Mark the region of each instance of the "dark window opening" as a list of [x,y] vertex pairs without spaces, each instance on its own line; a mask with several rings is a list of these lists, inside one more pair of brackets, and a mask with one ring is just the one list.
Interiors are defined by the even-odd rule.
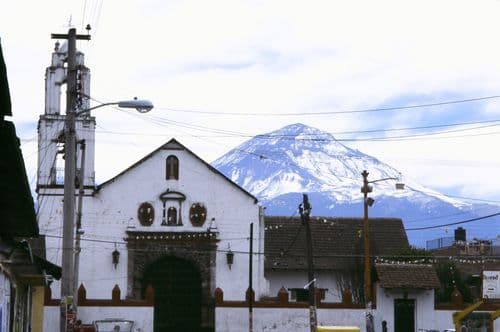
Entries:
[[166,158],[166,179],[169,180],[178,180],[179,178],[179,161],[177,157],[172,155]]
[[[291,300],[299,302],[308,302],[309,298],[309,291],[308,289],[298,288],[288,288],[289,293],[290,291],[290,296]],[[328,290],[329,289],[323,288],[316,288],[317,292],[319,292],[321,300],[325,300],[325,295]]]
[[167,225],[177,225],[177,210],[175,207],[171,207],[168,209],[167,216]]

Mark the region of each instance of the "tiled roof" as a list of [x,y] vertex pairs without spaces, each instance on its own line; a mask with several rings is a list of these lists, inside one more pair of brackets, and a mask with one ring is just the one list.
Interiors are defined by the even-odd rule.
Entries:
[[376,264],[375,266],[379,281],[382,287],[387,289],[396,288],[430,289],[435,289],[440,287],[440,283],[436,273],[432,265],[416,264]]
[[[310,222],[313,246],[314,266],[315,270],[335,270],[348,268],[349,266],[362,265],[364,248],[363,241],[363,218],[356,218],[311,217]],[[300,218],[265,216],[265,271],[274,270],[307,270],[305,238],[305,229],[302,225]],[[372,256],[389,255],[402,248],[408,246],[408,241],[401,219],[393,218],[370,218],[369,223],[371,245],[370,250]]]

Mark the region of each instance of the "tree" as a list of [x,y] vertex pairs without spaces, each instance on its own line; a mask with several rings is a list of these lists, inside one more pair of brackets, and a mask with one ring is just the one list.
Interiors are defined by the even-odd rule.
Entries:
[[337,289],[341,295],[344,291],[349,290],[352,295],[352,299],[354,303],[364,303],[364,292],[363,269],[359,267],[363,266],[360,262],[357,266],[348,268],[334,272],[336,283]]
[[384,259],[394,261],[410,263],[416,263],[429,264],[433,263],[434,259],[433,254],[425,249],[419,248],[412,246],[407,246],[409,247],[404,247],[398,250],[392,255],[384,258]]
[[435,266],[441,285],[440,289],[435,292],[435,299],[437,303],[450,302],[451,300],[451,294],[456,288],[462,295],[464,302],[471,303],[473,300],[469,287],[463,278],[461,272],[457,268],[454,262],[447,261],[445,262],[440,262]]

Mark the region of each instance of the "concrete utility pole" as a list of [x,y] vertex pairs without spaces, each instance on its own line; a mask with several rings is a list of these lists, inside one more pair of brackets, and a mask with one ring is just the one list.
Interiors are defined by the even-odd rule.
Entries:
[[[78,205],[76,225],[76,235],[74,257],[74,294],[77,294],[78,288],[79,264],[81,248],[81,233],[82,235],[81,225],[83,206],[84,187],[85,169],[85,164],[86,144],[84,140],[80,141],[81,160],[80,171],[78,177],[79,188],[78,195]],[[74,296],[74,306],[76,311],[78,305],[77,296]]]
[[254,298],[253,283],[253,223],[251,223],[250,226],[249,249],[249,289],[248,287],[249,293],[249,300],[248,298],[249,304],[249,332],[253,332],[253,302]]
[[317,319],[315,299],[315,283],[314,270],[313,255],[312,240],[310,226],[310,216],[311,206],[309,203],[307,194],[303,194],[303,203],[299,205],[299,210],[301,217],[302,222],[305,227],[306,239],[306,244],[308,272],[308,287],[310,318],[310,332],[316,332],[317,328]]
[[62,265],[61,294],[61,311],[60,332],[72,331],[73,320],[76,318],[76,313],[72,311],[72,299],[74,295],[75,276],[74,273],[74,236],[75,230],[74,226],[75,216],[75,187],[76,165],[76,141],[75,124],[77,104],[77,79],[76,56],[76,39],[90,40],[90,35],[76,35],[76,28],[70,28],[67,34],[52,34],[52,39],[67,39],[67,73],[66,80],[67,84],[66,107],[66,114],[64,131],[65,147],[65,160],[63,218]]

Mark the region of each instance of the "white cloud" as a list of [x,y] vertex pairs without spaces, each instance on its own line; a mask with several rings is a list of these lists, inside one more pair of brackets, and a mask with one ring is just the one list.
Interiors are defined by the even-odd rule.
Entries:
[[[44,70],[49,64],[54,42],[49,34],[65,32],[69,15],[81,34],[86,23],[93,25],[91,42],[79,42],[92,72],[92,95],[103,101],[126,99],[135,96],[152,99],[157,107],[227,112],[277,113],[337,111],[373,108],[391,102],[429,103],[442,100],[498,95],[500,46],[496,41],[500,23],[497,18],[500,2],[491,0],[478,3],[464,1],[342,1],[313,1],[301,2],[279,1],[183,1],[137,0],[109,1],[87,0],[84,17],[84,3],[76,0],[43,2],[29,0],[9,2],[0,13],[0,28],[4,52],[7,62],[16,122],[36,121],[43,110]],[[464,110],[451,107],[423,110],[320,116],[259,117],[213,116],[156,109],[152,114],[166,119],[160,124],[148,117],[130,116],[110,110],[96,112],[99,126],[108,130],[135,133],[139,135],[98,134],[97,173],[111,176],[174,136],[209,162],[243,141],[244,137],[204,137],[207,133],[180,126],[172,121],[251,134],[267,132],[291,123],[302,122],[330,132],[434,124],[438,121],[462,121]],[[451,140],[348,144],[403,169],[410,176],[433,188],[460,188],[465,192],[494,197],[500,181],[485,176],[499,160],[489,151],[495,135]],[[487,103],[471,104],[467,119],[478,121],[489,119],[499,113],[499,104],[495,99]],[[22,137],[35,137],[35,132],[21,132]],[[453,165],[446,163],[439,164],[439,160],[453,160]],[[462,165],[477,161],[473,167]],[[141,136],[151,134],[164,136]]]

